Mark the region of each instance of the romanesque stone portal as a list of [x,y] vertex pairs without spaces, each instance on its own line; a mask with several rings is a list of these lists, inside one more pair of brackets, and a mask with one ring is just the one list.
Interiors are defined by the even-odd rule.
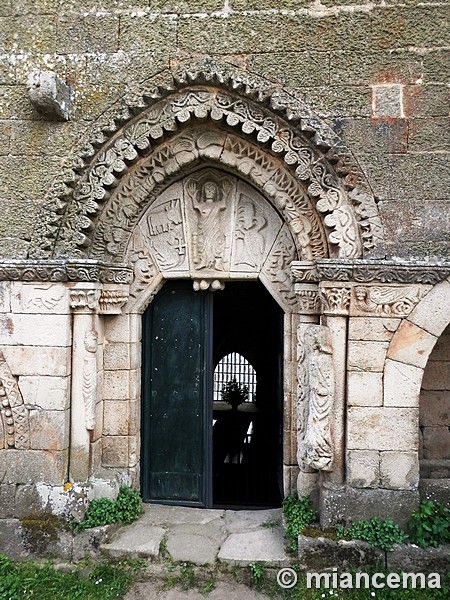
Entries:
[[[114,107],[105,120],[94,123],[84,141],[76,144],[38,207],[31,241],[17,259],[4,259],[0,265],[0,492],[15,499],[0,508],[1,516],[22,516],[32,506],[67,514],[86,491],[92,495],[112,494],[122,480],[140,486],[141,448],[142,314],[169,280],[184,280],[197,292],[220,293],[235,281],[260,281],[283,312],[282,409],[282,493],[312,494],[324,524],[373,514],[401,521],[418,501],[420,459],[423,473],[430,472],[430,452],[440,453],[430,442],[433,427],[446,427],[443,414],[435,425],[427,422],[419,402],[423,372],[435,344],[447,326],[450,304],[448,262],[387,259],[384,232],[372,187],[352,153],[332,129],[302,102],[266,81],[210,62],[197,68],[164,70],[140,88],[140,95]],[[435,492],[448,489],[447,456],[439,455],[439,477],[424,477]],[[425,442],[420,455],[419,432]]]

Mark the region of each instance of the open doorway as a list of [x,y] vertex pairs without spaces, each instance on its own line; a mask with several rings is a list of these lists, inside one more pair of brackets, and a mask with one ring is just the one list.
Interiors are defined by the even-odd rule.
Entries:
[[[144,314],[143,327],[143,350],[142,451],[141,461],[142,493],[145,501],[208,507],[214,506],[240,508],[280,506],[282,496],[282,368],[283,363],[282,310],[260,282],[227,282],[225,290],[214,292],[193,290],[191,281],[176,281],[167,283]],[[241,405],[235,408],[223,401],[221,392],[229,382],[248,390],[248,396]]]

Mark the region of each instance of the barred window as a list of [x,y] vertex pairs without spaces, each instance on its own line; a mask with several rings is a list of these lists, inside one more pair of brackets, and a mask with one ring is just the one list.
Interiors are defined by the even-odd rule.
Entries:
[[224,385],[234,378],[240,386],[247,386],[248,390],[248,398],[245,402],[254,402],[256,399],[256,372],[247,359],[238,353],[233,352],[223,357],[216,366],[214,372],[214,382],[213,397],[214,401],[221,401],[221,391]]

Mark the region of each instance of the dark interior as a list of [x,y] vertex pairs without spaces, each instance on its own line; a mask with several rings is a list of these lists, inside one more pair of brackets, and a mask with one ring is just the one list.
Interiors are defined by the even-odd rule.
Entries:
[[[272,507],[281,504],[282,424],[282,312],[278,305],[260,282],[228,282],[223,291],[215,292],[213,299],[213,355],[214,367],[222,357],[232,352],[237,352],[246,358],[256,371],[256,401],[250,405],[241,405],[237,411],[227,410],[214,410],[213,443],[213,506]],[[247,435],[251,423],[253,428]]]

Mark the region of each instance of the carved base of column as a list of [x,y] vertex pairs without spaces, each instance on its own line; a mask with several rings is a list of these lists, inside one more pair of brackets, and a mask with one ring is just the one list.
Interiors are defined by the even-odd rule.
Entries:
[[410,517],[411,511],[418,507],[419,501],[419,490],[359,489],[343,487],[322,488],[320,496],[320,521],[322,527],[328,527],[340,523],[377,517],[381,519],[391,519],[401,526],[405,526]]

